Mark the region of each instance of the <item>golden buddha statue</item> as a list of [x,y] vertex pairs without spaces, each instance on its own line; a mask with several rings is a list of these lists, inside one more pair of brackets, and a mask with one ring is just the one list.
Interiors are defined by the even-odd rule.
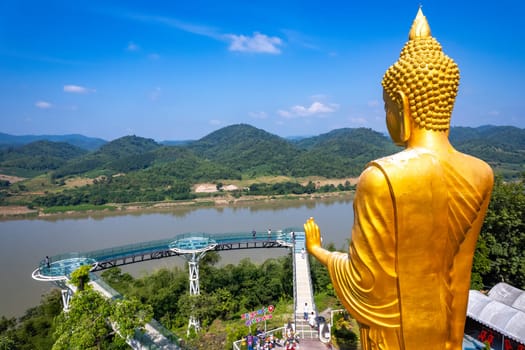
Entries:
[[354,201],[354,221],[348,253],[332,252],[322,248],[320,230],[312,217],[304,224],[307,250],[328,268],[337,296],[360,325],[362,350],[384,349],[425,350],[462,349],[462,345],[473,256],[477,240],[489,202],[493,184],[492,169],[483,161],[456,151],[448,140],[451,115],[459,82],[459,71],[454,61],[443,53],[440,44],[431,35],[430,28],[420,8],[406,43],[397,62],[386,71],[382,82],[388,131],[394,143],[406,147],[401,152],[369,163],[359,179]]

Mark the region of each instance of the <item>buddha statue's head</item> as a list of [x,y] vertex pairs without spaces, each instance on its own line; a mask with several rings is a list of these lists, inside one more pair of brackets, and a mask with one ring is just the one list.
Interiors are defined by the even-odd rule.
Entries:
[[[429,25],[420,7],[409,34],[409,40],[402,49],[399,60],[387,70],[382,80],[383,94],[387,111],[387,124],[392,137],[396,143],[401,144],[406,141],[405,133],[401,133],[401,140],[396,140],[389,124],[389,112],[412,121],[413,127],[439,132],[447,132],[450,126],[450,119],[459,83],[459,70],[455,62],[443,53],[441,46],[436,39],[432,37]],[[400,130],[393,130],[394,134]]]

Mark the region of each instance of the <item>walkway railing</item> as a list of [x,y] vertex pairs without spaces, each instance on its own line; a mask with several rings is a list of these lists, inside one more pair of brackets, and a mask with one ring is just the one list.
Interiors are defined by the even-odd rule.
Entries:
[[[133,349],[164,350],[172,349],[176,350],[185,349],[189,350],[190,349],[181,344],[180,338],[167,329],[154,319],[145,325],[145,332],[136,330],[133,338],[126,341]],[[121,299],[124,297],[96,275],[91,272],[90,279],[95,290],[102,294],[104,297],[112,299]]]
[[[172,238],[131,244],[81,253],[77,252],[56,255],[49,258],[49,260],[43,259],[33,274],[33,278],[40,280],[49,280],[64,279],[73,271],[81,265],[93,265],[93,271],[98,271],[113,267],[190,253],[198,249],[206,249],[201,244],[214,244],[210,248],[217,251],[240,249],[269,248],[287,248],[293,245],[291,232],[295,230],[291,228],[282,230],[274,231],[269,234],[265,231],[258,231],[254,237],[253,232],[225,233],[212,234],[206,233],[183,233]],[[195,244],[189,244],[193,239]]]

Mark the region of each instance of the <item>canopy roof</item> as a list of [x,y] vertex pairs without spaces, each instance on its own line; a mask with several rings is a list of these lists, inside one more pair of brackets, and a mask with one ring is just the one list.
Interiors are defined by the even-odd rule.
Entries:
[[499,283],[491,289],[487,295],[475,290],[469,291],[469,301],[468,305],[467,316],[497,331],[505,336],[513,339],[521,344],[525,344],[525,291],[520,290],[505,283]]

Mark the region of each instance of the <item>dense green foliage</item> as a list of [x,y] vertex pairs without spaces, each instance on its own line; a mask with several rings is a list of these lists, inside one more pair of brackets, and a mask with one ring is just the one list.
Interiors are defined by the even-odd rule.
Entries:
[[237,170],[243,173],[258,175],[289,175],[293,169],[291,161],[301,152],[289,142],[275,135],[248,125],[241,124],[227,127],[214,132],[196,142],[190,143],[188,147],[194,151],[197,155],[207,159],[212,159],[216,162]]
[[[270,259],[259,265],[254,264],[247,258],[235,265],[231,264],[216,267],[219,257],[216,252],[209,252],[200,264],[200,296],[189,296],[188,272],[179,268],[158,270],[153,274],[134,280],[130,275],[115,268],[103,272],[102,276],[109,284],[127,297],[135,298],[153,307],[154,317],[166,327],[179,334],[185,332],[190,315],[197,316],[204,330],[191,341],[196,347],[203,348],[211,336],[207,332],[214,333],[213,325],[224,321],[230,325],[217,334],[223,347],[227,339],[235,340],[247,334],[247,329],[240,316],[243,313],[259,309],[264,306],[273,305],[277,306],[282,300],[287,305],[293,304],[292,266],[291,255],[274,259]],[[275,319],[273,327],[278,327],[283,320]]]
[[90,269],[93,267],[90,265],[84,265],[82,266],[81,266],[71,273],[70,283],[74,285],[79,291],[82,291],[88,286]]
[[[339,178],[359,175],[366,162],[399,151],[386,136],[370,129],[338,129],[322,135],[297,140],[287,140],[249,125],[241,124],[222,128],[196,141],[160,144],[152,140],[134,136],[127,136],[112,141],[87,154],[71,153],[76,147],[54,142],[37,142],[20,147],[14,144],[9,148],[0,152],[0,169],[15,174],[17,169],[32,169],[50,172],[56,178],[79,174],[104,174],[126,173],[150,168],[161,163],[169,163],[182,159],[188,160],[190,165],[208,161],[207,171],[220,167],[236,173],[248,177],[264,175],[311,176],[322,176],[330,178]],[[486,126],[478,128],[455,127],[451,129],[451,141],[459,150],[488,161],[496,170],[501,169],[504,176],[512,176],[524,170],[525,156],[525,131],[519,128]],[[187,174],[194,183],[199,176]]]
[[0,319],[0,349],[5,350],[50,350],[54,342],[53,334],[55,330],[54,318],[62,312],[61,297],[60,291],[55,290],[44,296],[40,305],[27,310],[23,316],[17,320],[14,318],[8,319],[3,316]]
[[0,168],[10,168],[25,169],[39,171],[46,171],[56,169],[64,165],[71,160],[87,154],[87,151],[67,143],[61,143],[46,141],[38,141],[15,148],[11,147],[0,152]]
[[[149,305],[143,304],[134,298],[118,300],[106,299],[91,289],[77,292],[71,300],[69,312],[64,313],[62,309],[60,291],[55,289],[44,297],[40,305],[30,309],[19,319],[1,317],[0,322],[0,350],[54,350],[65,349],[69,350],[104,349],[129,349],[123,338],[129,337],[151,320],[153,313]],[[87,275],[84,270],[77,273],[86,284]],[[117,327],[120,335],[117,335],[110,325]]]
[[80,174],[99,169],[108,170],[113,173],[125,172],[147,168],[153,162],[154,157],[147,153],[161,147],[161,146],[151,139],[147,139],[135,136],[126,136],[115,140],[102,146],[97,150],[81,158],[78,158],[61,167],[54,172],[53,177],[58,178],[69,175]]
[[391,141],[383,135],[370,129],[354,129],[345,128],[335,130],[319,136],[300,140],[295,143],[298,147],[308,150],[296,158],[293,164],[293,176],[307,176],[312,174],[332,178],[340,178],[350,176],[358,176],[363,169],[365,164],[374,159],[399,151],[400,149],[393,145]]
[[[134,299],[114,300],[106,299],[94,290],[89,289],[76,292],[71,301],[68,312],[61,313],[55,320],[55,341],[52,350],[116,349],[129,349],[124,340],[134,336],[137,329],[143,329],[146,323],[150,321],[152,316],[152,311],[150,305],[145,305]],[[114,329],[118,329],[118,334]]]
[[497,176],[489,207],[479,239],[473,266],[473,284],[474,288],[490,287],[503,280],[518,288],[525,289],[525,173],[520,182],[504,182]]
[[[313,177],[336,178],[357,177],[369,161],[399,151],[387,137],[370,129],[338,129],[318,136],[293,140],[287,140],[249,125],[239,124],[220,129],[197,141],[188,141],[175,146],[161,145],[153,140],[134,136],[127,136],[112,141],[89,153],[71,145],[46,141],[40,141],[20,147],[13,147],[0,151],[0,172],[31,177],[45,173],[51,184],[47,187],[42,179],[40,187],[25,186],[31,179],[14,185],[2,183],[0,189],[0,204],[16,203],[41,207],[72,206],[82,204],[101,205],[107,203],[121,203],[192,199],[196,195],[190,191],[193,185],[203,182],[215,182],[252,179],[263,176]],[[497,172],[506,179],[512,179],[525,170],[525,131],[517,128],[488,126],[477,128],[451,128],[451,141],[459,150],[479,157],[489,162]],[[295,182],[285,182],[278,185],[253,183],[249,190],[236,191],[235,196],[246,195],[300,194],[313,192],[311,186],[303,186]],[[95,179],[93,184],[72,189],[60,188],[73,176]],[[330,187],[315,190],[319,192],[328,192],[347,189]],[[17,199],[9,200],[13,196]]]
[[[330,296],[335,296],[335,292],[328,271],[325,266],[321,264],[318,260],[311,255],[308,255],[310,268],[311,277],[314,293],[318,294],[323,293]],[[324,248],[330,251],[336,251],[335,247],[333,243],[330,243]]]
[[12,147],[17,147],[39,141],[45,140],[60,143],[66,143],[88,151],[92,151],[97,149],[108,141],[106,141],[99,138],[87,137],[79,134],[59,135],[28,135],[16,136],[3,133],[0,132],[0,149],[4,149]]
[[216,319],[227,320],[237,317],[242,313],[256,309],[262,306],[276,303],[281,299],[291,299],[293,295],[293,287],[291,281],[293,274],[291,256],[275,259],[270,259],[259,265],[254,264],[248,259],[244,259],[236,265],[230,264],[220,267],[215,266],[218,260],[218,254],[210,251],[200,265],[200,295],[191,297],[188,293],[189,288],[187,271],[176,268],[171,270],[163,269],[140,279],[133,279],[129,274],[123,273],[118,269],[111,269],[103,272],[102,277],[114,288],[128,297],[134,297],[146,304],[152,305],[154,313],[154,318],[162,322],[164,326],[176,330],[187,325],[191,310],[196,311],[203,327],[209,327],[212,321]]

